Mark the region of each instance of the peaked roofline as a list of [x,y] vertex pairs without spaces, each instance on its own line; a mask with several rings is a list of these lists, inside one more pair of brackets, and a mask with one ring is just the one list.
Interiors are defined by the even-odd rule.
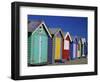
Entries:
[[59,28],[55,34],[53,35],[55,35],[59,32],[61,32],[63,39],[64,37],[64,35],[61,29]]
[[43,24],[47,32],[52,39],[52,36],[47,27],[45,23],[44,22],[43,20],[38,26],[32,33],[33,35],[37,29],[41,26],[43,25],[41,24]]
[[86,39],[84,38],[82,38],[82,43],[86,42]]
[[43,23],[50,37],[52,38],[52,36],[46,25],[44,21],[42,21],[42,25]]
[[71,43],[72,41],[72,39],[69,32],[67,32],[64,38],[65,40],[67,36],[69,36]]
[[80,37],[78,40],[78,43],[82,43],[82,39]]

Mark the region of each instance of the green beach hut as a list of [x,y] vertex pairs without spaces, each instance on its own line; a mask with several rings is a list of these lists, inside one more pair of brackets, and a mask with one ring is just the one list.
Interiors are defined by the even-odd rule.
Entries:
[[47,27],[43,21],[32,21],[28,22],[28,64],[29,66],[36,65],[42,65],[47,64],[48,60],[47,57],[48,59],[47,55],[48,57],[48,36],[51,37],[51,35],[48,30]]

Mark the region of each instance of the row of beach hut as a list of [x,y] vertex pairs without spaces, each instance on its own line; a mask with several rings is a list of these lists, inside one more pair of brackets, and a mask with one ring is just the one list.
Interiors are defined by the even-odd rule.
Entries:
[[46,24],[42,21],[28,21],[28,65],[37,65],[52,64],[58,62],[65,62],[69,60],[73,60],[77,58],[86,57],[87,57],[87,40],[86,42],[85,38],[80,38],[76,36],[74,37],[71,36],[69,32],[65,33],[64,34],[60,28],[47,28]]

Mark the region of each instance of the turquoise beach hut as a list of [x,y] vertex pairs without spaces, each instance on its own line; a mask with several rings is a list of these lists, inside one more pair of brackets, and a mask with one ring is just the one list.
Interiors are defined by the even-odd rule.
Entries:
[[28,64],[29,66],[34,65],[42,65],[47,64],[48,60],[48,37],[51,37],[51,35],[48,29],[47,28],[47,27],[43,21],[29,21],[28,24]]

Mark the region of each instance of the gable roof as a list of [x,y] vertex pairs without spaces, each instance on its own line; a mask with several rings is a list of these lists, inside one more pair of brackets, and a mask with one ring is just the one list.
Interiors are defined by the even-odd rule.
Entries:
[[82,43],[83,45],[85,41],[86,43],[86,39],[84,38],[82,38]]
[[82,41],[81,37],[78,37],[78,43],[81,43],[82,45]]
[[[28,32],[32,32],[32,34],[41,26],[43,26],[43,28],[45,28],[49,36],[52,37],[47,27],[45,24],[44,21],[30,21],[30,22],[28,22]],[[44,26],[43,25],[44,25]]]
[[69,36],[71,43],[72,41],[72,39],[69,32],[67,32],[64,37],[65,40],[67,36]]
[[55,36],[57,36],[55,35],[59,32],[61,32],[62,37],[64,38],[64,36],[62,30],[59,28],[49,28],[50,33]]
[[78,44],[78,37],[76,36],[72,36],[72,40],[73,42],[77,42]]
[[82,38],[80,37],[78,37],[78,41],[82,41]]

